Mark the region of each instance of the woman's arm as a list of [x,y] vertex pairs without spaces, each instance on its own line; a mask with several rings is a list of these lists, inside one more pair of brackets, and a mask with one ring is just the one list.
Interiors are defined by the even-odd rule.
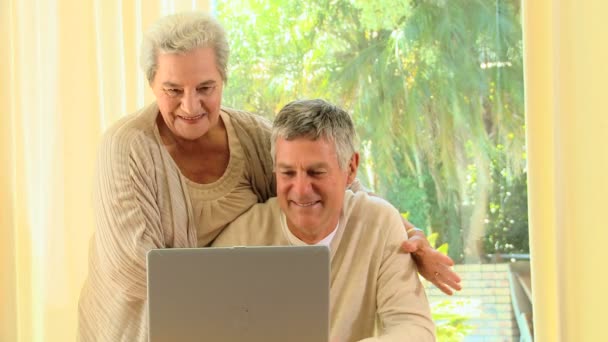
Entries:
[[151,249],[164,247],[165,243],[161,225],[161,216],[156,196],[154,167],[150,167],[149,153],[133,154],[129,140],[107,134],[101,145],[98,161],[94,197],[96,228],[95,234],[90,246],[88,273],[79,301],[78,341],[147,341],[146,304],[147,293],[146,270],[146,253]]
[[460,291],[462,288],[460,284],[461,278],[451,268],[454,264],[453,260],[448,256],[443,254],[431,247],[423,231],[416,228],[408,221],[402,217],[403,225],[408,233],[408,239],[401,246],[402,250],[411,254],[418,268],[418,272],[426,279],[432,283],[443,292],[448,295],[452,295],[454,290]]

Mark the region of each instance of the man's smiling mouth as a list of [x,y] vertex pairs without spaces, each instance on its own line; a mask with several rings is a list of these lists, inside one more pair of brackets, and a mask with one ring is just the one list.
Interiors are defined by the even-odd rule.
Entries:
[[300,207],[309,207],[314,205],[320,202],[321,201],[315,201],[303,203],[299,203],[299,202],[292,201],[293,204]]

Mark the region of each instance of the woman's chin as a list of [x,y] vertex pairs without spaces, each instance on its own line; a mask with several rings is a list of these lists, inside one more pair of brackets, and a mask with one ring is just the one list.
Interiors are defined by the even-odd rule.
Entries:
[[186,125],[179,125],[177,132],[180,138],[187,140],[195,140],[200,138],[207,133],[209,128],[207,124],[201,120],[198,121],[201,121],[194,124],[190,123]]

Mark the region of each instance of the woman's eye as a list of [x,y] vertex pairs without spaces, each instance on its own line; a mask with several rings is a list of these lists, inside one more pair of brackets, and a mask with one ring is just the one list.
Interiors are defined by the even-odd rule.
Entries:
[[181,90],[180,89],[170,88],[166,88],[168,89],[164,89],[164,92],[168,95],[166,96],[172,97],[176,97],[180,95],[181,94]]
[[206,86],[198,88],[198,92],[203,95],[210,95],[213,91],[215,88],[215,86]]

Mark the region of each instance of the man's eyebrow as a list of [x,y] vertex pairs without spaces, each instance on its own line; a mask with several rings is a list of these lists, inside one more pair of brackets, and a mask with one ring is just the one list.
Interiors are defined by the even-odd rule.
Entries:
[[281,162],[277,163],[277,167],[280,168],[292,168],[292,166],[284,163],[279,163]]
[[[208,81],[204,81],[198,84],[197,87],[215,85],[217,82],[214,80],[206,80]],[[168,81],[162,83],[163,86],[177,88],[181,88],[182,86],[178,84]]]
[[[329,165],[325,162],[319,162],[307,166],[307,169],[314,169],[321,168],[325,168]],[[278,162],[277,164],[277,168],[285,168],[289,169],[294,167],[290,165],[285,163]]]
[[214,80],[208,80],[203,82],[202,82],[198,84],[199,88],[200,86],[204,86],[215,85],[217,82]]
[[320,162],[313,164],[308,167],[308,169],[309,169],[326,168],[328,165],[328,163],[324,162]]

